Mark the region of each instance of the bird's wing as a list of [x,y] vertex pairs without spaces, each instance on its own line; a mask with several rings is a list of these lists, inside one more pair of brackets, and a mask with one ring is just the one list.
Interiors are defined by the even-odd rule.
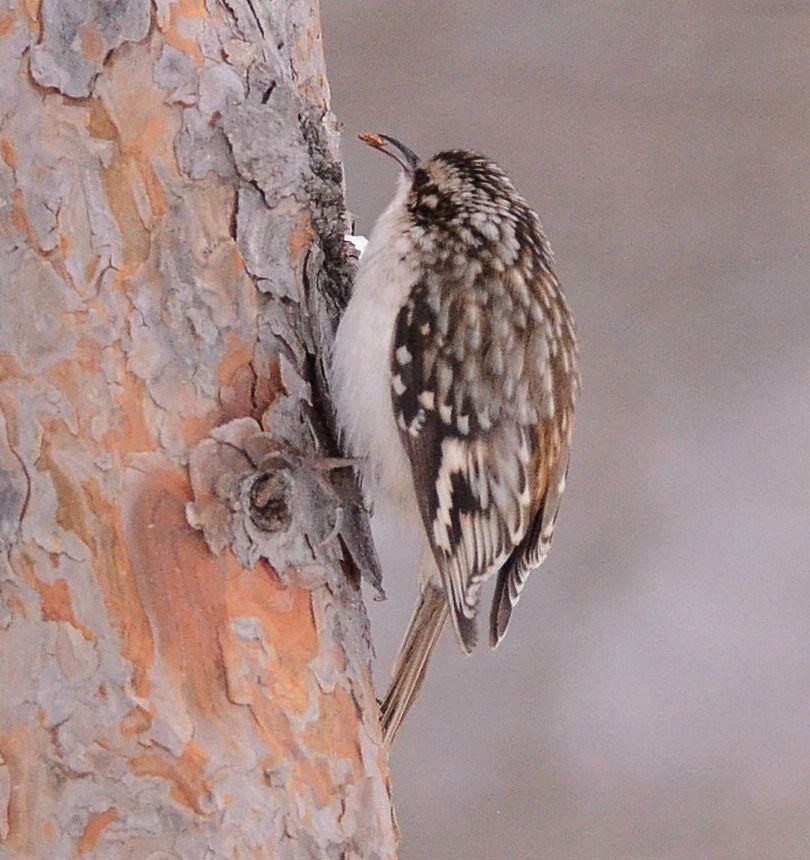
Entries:
[[567,475],[568,453],[567,449],[559,452],[554,465],[553,474],[549,475],[544,492],[527,532],[499,571],[490,614],[490,645],[494,648],[498,646],[506,634],[513,610],[530,573],[542,564],[548,554],[556,524],[559,506]]
[[[562,359],[563,350],[575,350],[574,334],[564,304],[557,328],[547,321],[541,297],[514,287],[505,273],[481,272],[478,277],[501,278],[479,289],[465,277],[446,272],[429,274],[416,285],[398,316],[391,353],[392,401],[403,444],[411,464],[417,498],[427,534],[448,599],[455,630],[464,649],[470,651],[476,642],[475,620],[481,584],[506,564],[509,571],[505,588],[511,613],[528,569],[540,563],[546,545],[543,506],[570,428],[569,403],[575,385],[574,354]],[[562,414],[566,414],[567,432],[560,431]],[[517,552],[520,563],[508,564]]]

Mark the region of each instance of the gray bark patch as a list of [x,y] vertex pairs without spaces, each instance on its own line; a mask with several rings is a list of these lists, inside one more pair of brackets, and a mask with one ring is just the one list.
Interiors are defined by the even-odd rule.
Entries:
[[31,72],[36,82],[44,87],[55,88],[67,96],[81,98],[89,96],[94,82],[109,54],[126,41],[138,42],[148,35],[150,16],[150,2],[144,0],[44,0],[41,11],[42,27],[42,41],[31,51]]

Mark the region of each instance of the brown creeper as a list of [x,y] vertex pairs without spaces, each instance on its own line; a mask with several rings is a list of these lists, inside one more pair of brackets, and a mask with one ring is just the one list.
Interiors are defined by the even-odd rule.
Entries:
[[476,616],[482,582],[498,573],[490,620],[490,642],[493,648],[502,640],[528,574],[542,563],[550,546],[566,476],[574,406],[579,387],[577,347],[572,318],[551,267],[551,254],[537,217],[501,169],[483,156],[462,150],[444,151],[424,163],[398,140],[368,133],[360,138],[396,159],[403,171],[395,197],[376,224],[360,262],[353,294],[337,331],[332,366],[335,405],[348,449],[364,462],[362,478],[367,496],[393,501],[402,515],[421,518],[426,538],[420,596],[397,659],[381,716],[385,741],[390,743],[422,682],[429,657],[449,614],[462,650],[470,653],[476,641]]

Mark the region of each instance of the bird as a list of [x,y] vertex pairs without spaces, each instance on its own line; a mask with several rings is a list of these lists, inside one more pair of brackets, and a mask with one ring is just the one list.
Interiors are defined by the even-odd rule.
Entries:
[[406,522],[416,523],[424,538],[420,566],[420,593],[392,671],[390,686],[379,707],[383,741],[389,748],[424,680],[428,661],[448,618],[464,654],[475,648],[481,587],[490,577],[497,577],[490,612],[489,642],[493,649],[503,640],[528,575],[545,560],[551,543],[567,476],[575,405],[580,390],[579,351],[573,318],[552,267],[552,253],[537,216],[501,168],[482,154],[459,149],[444,150],[425,161],[396,139],[382,133],[364,133],[359,139],[396,160],[400,170],[395,195],[375,224],[358,265],[352,294],[335,333],[329,381],[344,448],[358,465],[363,492],[370,505],[383,500]]

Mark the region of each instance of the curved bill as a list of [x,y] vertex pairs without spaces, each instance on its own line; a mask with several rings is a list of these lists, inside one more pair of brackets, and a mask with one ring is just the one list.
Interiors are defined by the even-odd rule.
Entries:
[[359,135],[359,139],[368,145],[377,149],[395,160],[407,174],[411,175],[421,162],[420,158],[409,148],[397,140],[385,134],[373,133],[364,133]]

